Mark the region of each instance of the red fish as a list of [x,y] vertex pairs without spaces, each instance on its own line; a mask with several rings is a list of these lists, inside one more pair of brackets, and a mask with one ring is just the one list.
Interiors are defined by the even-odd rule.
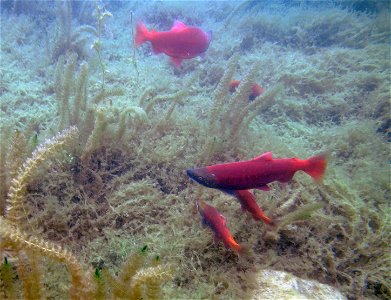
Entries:
[[237,87],[239,86],[240,82],[239,80],[231,80],[228,85],[229,85],[229,90],[232,94],[233,93],[235,92]]
[[234,190],[232,194],[234,196],[238,199],[241,205],[242,209],[247,211],[250,212],[255,220],[263,220],[266,224],[270,225],[274,224],[272,220],[268,217],[258,205],[255,199],[255,195],[248,190]]
[[154,30],[148,31],[145,25],[141,22],[137,24],[136,30],[135,43],[137,46],[142,44],[147,41],[151,42],[153,51],[155,54],[164,53],[169,56],[171,60],[175,65],[176,67],[180,67],[183,59],[191,59],[203,53],[207,50],[212,36],[201,29],[197,27],[189,27],[179,21],[175,21],[173,27],[168,31],[158,32]]
[[214,165],[201,168],[191,169],[187,169],[187,175],[192,179],[206,187],[220,189],[229,192],[233,190],[243,190],[255,188],[265,190],[269,190],[268,184],[275,181],[284,182],[290,181],[296,172],[300,170],[304,171],[317,181],[321,181],[327,165],[326,155],[318,155],[305,160],[294,158],[273,159],[271,152],[267,152],[251,160]]
[[222,240],[225,246],[235,251],[236,252],[240,252],[242,249],[240,245],[235,241],[226,225],[226,220],[224,216],[220,214],[218,210],[214,207],[201,200],[196,202],[198,210],[201,215],[203,219],[203,223],[211,228],[214,233],[213,241]]
[[249,100],[252,101],[257,97],[261,95],[265,92],[264,88],[259,85],[255,83],[255,85],[254,83],[251,90],[251,94],[249,96]]
[[[257,97],[261,95],[265,92],[265,89],[261,86],[255,83],[252,87],[251,90],[251,92],[249,96],[249,101],[252,101]],[[235,92],[237,87],[239,86],[240,82],[239,80],[233,80],[229,82],[229,90],[231,93]]]

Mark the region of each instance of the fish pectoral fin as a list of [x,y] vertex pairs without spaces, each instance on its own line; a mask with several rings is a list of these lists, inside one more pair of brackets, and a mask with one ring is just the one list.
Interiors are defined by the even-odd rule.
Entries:
[[180,68],[181,64],[183,60],[182,58],[172,57],[170,57],[171,62],[177,67],[175,68]]
[[294,176],[294,172],[289,172],[285,174],[279,178],[279,181],[285,183],[285,182],[289,182],[293,177]]
[[214,234],[213,237],[213,243],[216,244],[221,240],[221,237],[216,234]]
[[270,187],[268,185],[264,185],[262,186],[256,188],[256,189],[264,191],[270,191]]
[[226,226],[226,218],[222,215],[220,213],[220,218],[224,226]]
[[223,192],[232,196],[235,196],[235,192],[237,192],[235,190],[225,189],[217,189]]
[[152,50],[154,54],[159,54],[163,52],[160,48],[157,47],[152,44]]

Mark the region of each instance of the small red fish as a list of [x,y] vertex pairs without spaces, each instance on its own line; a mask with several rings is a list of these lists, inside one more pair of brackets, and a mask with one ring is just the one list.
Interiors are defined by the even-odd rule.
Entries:
[[264,212],[258,205],[252,192],[248,190],[234,190],[232,194],[232,195],[236,197],[240,203],[243,211],[244,210],[250,212],[255,220],[263,220],[266,224],[271,225],[275,224],[273,222]]
[[267,152],[251,160],[214,165],[201,168],[191,169],[187,169],[187,174],[190,178],[207,187],[220,189],[228,192],[232,190],[243,190],[255,188],[265,190],[269,190],[268,184],[275,181],[284,182],[290,181],[295,173],[300,170],[304,171],[317,181],[321,181],[327,165],[327,160],[326,155],[318,155],[305,160],[294,158],[273,159],[271,152]]
[[229,83],[229,90],[232,94],[233,93],[235,92],[237,87],[239,86],[240,82],[239,80],[231,80]]
[[151,43],[154,54],[164,53],[169,56],[171,60],[175,65],[176,67],[180,67],[183,59],[191,59],[205,52],[210,44],[211,39],[211,35],[205,32],[201,29],[197,27],[189,27],[179,21],[175,21],[173,27],[168,31],[158,32],[154,30],[148,31],[146,27],[143,23],[139,22],[136,28],[135,44],[138,46],[148,41]]
[[[257,97],[261,95],[265,92],[265,89],[261,86],[255,83],[252,87],[251,90],[251,92],[249,96],[249,101],[252,101]],[[231,93],[235,92],[237,87],[239,86],[240,82],[239,80],[233,80],[229,82],[229,90]]]
[[226,220],[224,216],[220,214],[218,210],[214,207],[201,200],[196,202],[197,208],[203,219],[203,223],[209,227],[214,233],[213,241],[216,242],[219,240],[222,240],[225,246],[233,250],[238,253],[242,250],[241,246],[235,241],[226,225]]
[[249,100],[252,101],[257,97],[261,95],[265,92],[264,88],[259,85],[255,83],[252,87],[251,92],[251,94],[249,96]]

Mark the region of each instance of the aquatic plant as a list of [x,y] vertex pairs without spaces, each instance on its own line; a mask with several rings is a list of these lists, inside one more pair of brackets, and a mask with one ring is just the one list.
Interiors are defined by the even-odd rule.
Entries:
[[[168,266],[159,265],[156,261],[155,266],[144,268],[143,258],[146,248],[144,246],[141,252],[134,255],[125,263],[119,276],[114,279],[107,271],[103,277],[99,270],[95,270],[95,287],[92,282],[92,278],[73,254],[57,244],[52,243],[36,236],[33,229],[25,224],[29,222],[28,213],[29,215],[28,203],[26,203],[26,190],[40,166],[45,165],[52,157],[62,154],[60,150],[68,145],[76,139],[78,132],[75,127],[71,127],[41,145],[33,152],[32,157],[26,160],[11,183],[7,200],[7,212],[5,216],[0,216],[0,255],[5,258],[0,269],[0,294],[7,298],[18,297],[22,296],[27,299],[39,299],[43,297],[43,287],[41,281],[41,267],[39,261],[43,258],[50,258],[66,266],[71,276],[71,284],[69,295],[70,299],[90,299],[95,296],[98,300],[111,292],[117,297],[132,299],[137,299],[146,293],[149,299],[159,299],[160,284],[171,276]],[[10,257],[14,259],[19,280],[22,282],[23,290],[20,295],[16,292],[15,283],[16,277],[12,270],[12,266],[9,261]],[[145,285],[145,291],[141,288]]]
[[[128,10],[113,10],[116,14],[111,30],[114,37],[105,47],[111,74],[107,74],[107,92],[100,92],[100,78],[88,64],[66,55],[58,65],[58,85],[47,84],[46,70],[31,74],[30,65],[43,61],[31,56],[39,40],[22,33],[24,28],[35,28],[27,18],[2,18],[2,24],[20,32],[13,44],[8,33],[2,33],[2,55],[6,66],[0,70],[5,79],[0,85],[1,103],[0,206],[5,206],[5,199],[13,178],[17,178],[18,168],[42,140],[73,124],[79,127],[79,138],[73,144],[75,148],[45,163],[46,169],[39,168],[27,186],[24,202],[29,226],[35,232],[22,231],[21,247],[27,247],[23,240],[33,243],[31,250],[39,251],[42,240],[52,245],[65,245],[74,253],[92,289],[91,298],[107,298],[120,291],[123,265],[127,258],[140,253],[140,245],[146,244],[166,262],[175,267],[173,281],[163,286],[162,296],[169,298],[250,298],[257,288],[255,279],[260,268],[273,268],[334,285],[350,298],[390,298],[389,263],[390,215],[388,201],[390,193],[388,164],[389,153],[385,139],[389,117],[389,72],[387,27],[378,15],[357,16],[353,11],[330,9],[331,18],[297,6],[292,10],[274,3],[277,10],[262,7],[239,9],[221,35],[216,35],[205,59],[188,62],[181,71],[171,71],[160,65],[158,57],[138,57],[139,79],[126,62],[129,40],[122,30],[129,20]],[[258,204],[279,223],[280,227],[268,228],[240,211],[240,205],[231,197],[217,191],[194,188],[182,171],[196,165],[254,157],[265,151],[273,151],[276,156],[306,156],[325,149],[331,152],[330,166],[323,185],[317,185],[304,175],[297,174],[289,185],[275,184],[270,192],[255,191]],[[224,214],[235,239],[250,246],[252,255],[245,259],[239,258],[220,244],[213,244],[210,232],[202,228],[193,201],[201,198],[211,203]],[[41,277],[38,292],[49,298],[60,298],[68,293],[70,278],[64,263],[58,263],[44,255],[36,260]],[[11,245],[1,244],[3,285],[10,295],[22,289],[23,274],[19,276],[20,265],[28,267],[35,259],[17,256]],[[247,78],[263,84],[268,91],[277,91],[272,97],[260,96],[257,105],[248,106],[245,89],[239,94],[229,94],[221,79],[225,70],[224,80]],[[131,2],[130,6],[137,16],[147,16],[152,23],[170,26],[179,9],[171,12],[160,3],[146,4]],[[220,23],[226,10],[214,11],[214,3],[206,7],[201,19],[208,29],[214,29],[217,15]],[[157,261],[145,255],[143,269],[151,271]],[[235,53],[240,53],[229,76],[230,64],[224,62]],[[120,88],[126,97],[107,95],[114,86]],[[11,234],[3,233],[0,243],[21,234],[13,229]],[[315,34],[328,34],[341,29],[336,35],[320,40]],[[246,16],[255,12],[263,16],[262,20]],[[159,13],[151,16],[151,8],[160,6]],[[9,225],[3,216],[0,227],[7,229]],[[46,103],[51,113],[45,114],[40,110]],[[244,120],[236,119],[235,111],[245,116]],[[200,70],[199,74],[191,79],[193,70]],[[301,17],[291,19],[284,12]],[[155,272],[162,275],[164,264]],[[196,23],[201,13],[192,15]],[[130,281],[143,277],[141,272]],[[152,281],[151,295],[156,290]]]
[[133,13],[131,10],[130,15],[130,21],[131,29],[132,47],[132,56],[131,60],[132,64],[134,67],[136,71],[137,75],[137,80],[140,74],[139,73],[139,72],[137,64],[136,55],[135,35],[134,32],[133,17]]
[[277,85],[269,89],[265,94],[258,97],[251,103],[248,98],[251,88],[255,81],[255,77],[259,69],[259,65],[255,64],[252,66],[241,83],[236,93],[229,95],[229,83],[232,79],[237,64],[238,56],[233,56],[228,64],[227,69],[215,90],[213,98],[213,102],[208,119],[208,126],[206,130],[208,134],[206,138],[204,152],[200,157],[206,160],[202,163],[207,163],[210,158],[216,153],[225,153],[228,157],[230,152],[236,152],[240,146],[240,136],[248,136],[250,124],[258,114],[260,109],[272,105],[278,94],[282,91],[282,86]]
[[58,103],[58,108],[57,112],[59,116],[59,129],[72,125],[76,125],[81,128],[82,136],[82,140],[85,141],[93,128],[97,105],[105,99],[115,96],[123,95],[122,89],[118,88],[108,88],[102,89],[91,99],[88,98],[87,88],[89,71],[88,62],[83,62],[80,67],[79,76],[75,79],[75,69],[77,61],[77,55],[74,54],[67,57],[67,61],[65,61],[65,55],[60,57],[56,67],[55,80],[54,84],[56,96]]
[[104,6],[97,5],[95,12],[95,13],[97,20],[97,38],[93,43],[91,47],[95,50],[98,56],[99,64],[101,69],[102,77],[102,88],[101,86],[102,92],[105,88],[105,76],[106,68],[102,58],[102,42],[101,38],[102,34],[103,26],[104,19],[108,17],[112,17],[112,14],[103,7]]
[[[251,43],[250,47],[256,46],[258,41],[268,41],[281,43],[286,46],[298,48],[311,52],[317,47],[341,46],[357,48],[365,47],[369,42],[376,43],[381,43],[389,41],[390,37],[388,33],[389,29],[385,27],[386,21],[386,16],[382,14],[375,16],[361,14],[361,19],[357,19],[356,12],[350,11],[344,11],[332,4],[314,2],[306,8],[312,14],[317,16],[307,20],[302,19],[303,10],[291,8],[289,11],[289,18],[279,15],[268,13],[272,9],[277,9],[288,12],[287,7],[281,4],[276,4],[274,8],[267,7],[263,10],[259,8],[265,4],[259,2],[250,0],[238,4],[227,17],[225,21],[225,27],[229,26],[234,18],[240,15],[242,19],[245,14],[247,17],[245,23],[239,25],[239,28],[244,32],[242,43],[247,39],[252,37],[256,40]],[[317,8],[317,4],[323,5],[322,9]],[[377,18],[377,22],[373,22],[372,18]],[[237,14],[240,10],[243,14]],[[251,49],[243,47],[247,50]]]
[[[34,175],[37,168],[52,156],[59,152],[58,148],[69,143],[76,138],[77,132],[77,128],[73,127],[58,135],[52,140],[46,141],[42,146],[37,148],[33,153],[31,159],[27,159],[11,181],[9,192],[7,199],[7,211],[6,216],[8,221],[14,226],[18,228],[22,226],[23,215],[27,213],[23,211],[25,204],[25,196],[27,185]],[[16,154],[20,154],[20,152]]]
[[27,139],[23,133],[16,129],[12,136],[8,137],[3,136],[3,140],[8,141],[1,144],[1,162],[0,166],[1,182],[1,189],[0,208],[1,216],[5,211],[7,195],[12,179],[15,178],[18,173],[19,169],[22,164],[28,150]]
[[[77,128],[71,128],[58,135],[52,140],[49,140],[34,151],[32,157],[25,162],[11,182],[7,199],[7,211],[5,217],[0,217],[1,251],[1,255],[5,257],[4,249],[10,248],[18,253],[17,256],[21,262],[18,266],[18,272],[19,276],[23,282],[24,292],[24,297],[29,298],[37,299],[42,297],[40,285],[40,273],[34,255],[47,256],[65,263],[71,272],[74,291],[70,293],[74,297],[84,291],[85,287],[81,281],[82,279],[81,270],[73,256],[66,251],[56,246],[35,237],[28,237],[24,231],[26,224],[28,210],[25,196],[27,187],[38,168],[54,155],[58,155],[60,148],[69,143],[77,137]],[[3,264],[2,268],[8,268],[7,264]],[[13,283],[7,283],[6,286],[11,286]],[[2,293],[7,294],[7,289]],[[25,251],[25,255],[20,251]]]
[[89,25],[82,25],[75,28],[72,27],[72,2],[69,0],[65,0],[67,1],[57,3],[57,20],[58,18],[57,36],[54,40],[54,44],[49,46],[51,46],[51,59],[55,62],[62,55],[64,55],[68,52],[72,53],[76,53],[80,59],[85,59],[89,57],[86,46],[89,39],[93,36],[98,36],[98,33],[95,28]]

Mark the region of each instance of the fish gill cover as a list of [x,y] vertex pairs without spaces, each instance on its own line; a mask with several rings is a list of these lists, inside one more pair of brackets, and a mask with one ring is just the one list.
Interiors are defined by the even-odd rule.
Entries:
[[[337,287],[349,299],[371,298],[386,299],[390,298],[390,152],[390,1],[245,1],[207,2],[49,1],[42,2],[1,0],[0,163],[0,295],[5,298],[62,298],[197,299],[204,298],[247,299],[260,292],[255,280],[260,269],[281,270]],[[329,164],[322,184],[315,183],[306,175],[298,172],[289,183],[271,183],[269,191],[253,190],[256,201],[266,215],[277,221],[277,226],[269,226],[241,211],[240,203],[231,195],[198,186],[185,175],[188,168],[250,159],[270,150],[274,157],[306,157],[329,152]],[[138,20],[157,31],[168,31],[176,21],[213,33],[209,48],[202,56],[184,60],[180,68],[175,68],[164,54],[155,55],[147,42],[136,49],[133,41]],[[211,231],[203,227],[195,204],[197,200],[206,201],[222,214],[235,241],[250,248],[246,256],[239,256],[219,242],[213,243]],[[265,91],[249,101],[252,87],[256,83]],[[241,81],[234,92],[228,91],[231,80]]]

